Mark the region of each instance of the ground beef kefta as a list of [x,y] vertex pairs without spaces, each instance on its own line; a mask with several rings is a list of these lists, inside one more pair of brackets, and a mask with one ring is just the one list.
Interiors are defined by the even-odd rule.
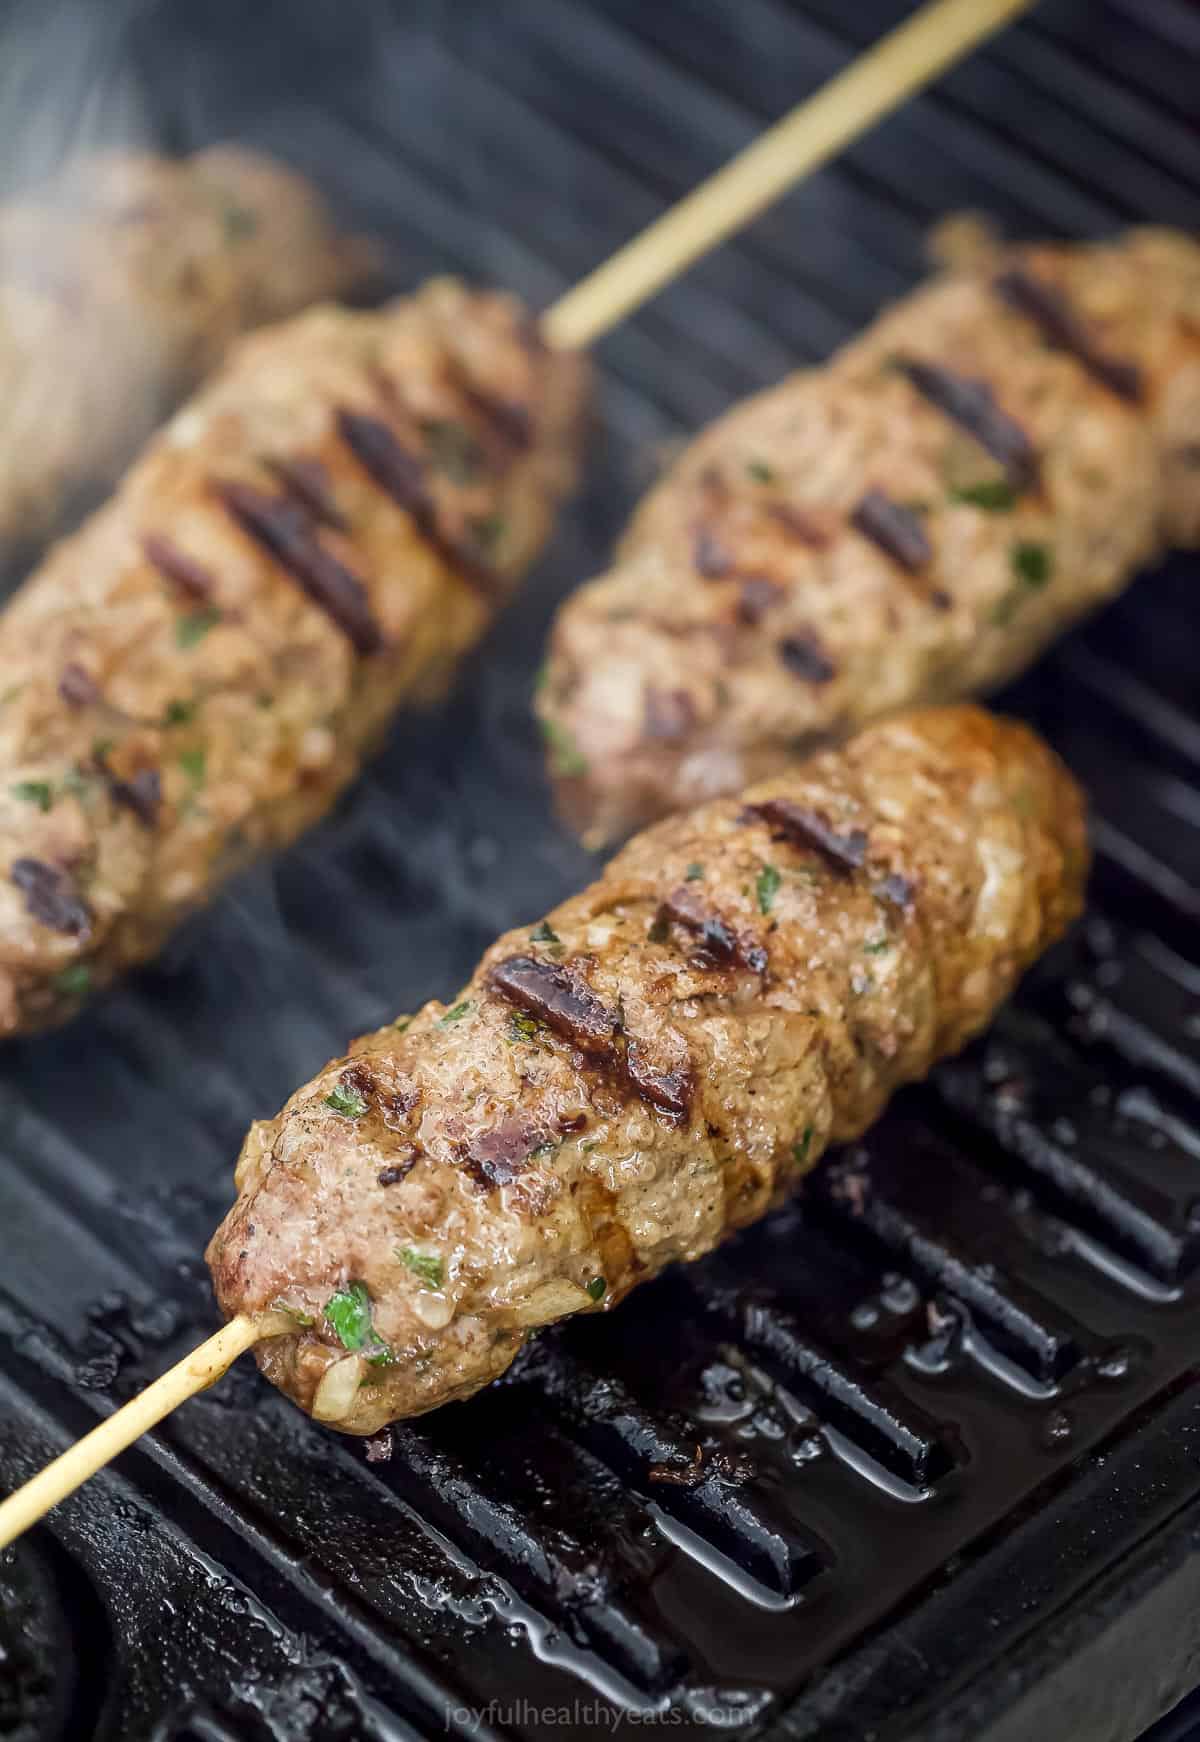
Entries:
[[566,601],[554,628],[538,706],[564,815],[595,846],[661,814],[734,789],[896,707],[988,690],[1016,673],[1071,622],[1117,592],[1140,565],[1170,546],[1200,543],[1200,245],[1180,235],[1146,229],[1110,245],[989,249],[901,302],[820,370],[806,371],[730,411],[696,440],[638,510],[611,570]]
[[207,1252],[222,1311],[256,1316],[269,1338],[257,1348],[262,1370],[308,1412],[361,1434],[469,1394],[504,1370],[536,1325],[611,1305],[673,1260],[695,1258],[784,1198],[830,1144],[854,1138],[879,1115],[891,1094],[982,1028],[1025,970],[1081,908],[1087,861],[1083,798],[1064,768],[1027,728],[966,705],[901,715],[745,791],[661,823],[630,843],[590,888],[494,943],[459,996],[363,1038],[292,1097],[277,1118],[252,1126],[237,1167],[238,1198]]
[[575,357],[548,352],[516,299],[441,280],[374,313],[322,307],[241,341],[222,370],[151,442],[115,496],[46,558],[0,616],[0,1034],[32,1029],[69,1017],[88,993],[156,950],[178,920],[246,860],[292,838],[326,811],[400,704],[434,697],[512,591],[546,536],[575,473],[586,367]]
[[218,362],[232,339],[253,327],[297,312],[309,303],[344,293],[369,265],[366,246],[338,236],[323,199],[304,178],[256,152],[217,146],[183,159],[116,151],[85,158],[56,183],[0,208],[0,535],[0,546],[35,539],[59,522],[83,485],[109,484],[170,407]]

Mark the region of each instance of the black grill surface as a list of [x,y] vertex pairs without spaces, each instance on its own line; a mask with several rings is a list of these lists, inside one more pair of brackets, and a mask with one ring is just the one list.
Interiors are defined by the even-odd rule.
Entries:
[[[0,1736],[304,1742],[413,1735],[610,1736],[619,1713],[776,1738],[1126,1742],[1200,1680],[1200,1382],[1200,659],[1195,558],[1179,558],[1138,585],[1005,698],[1044,728],[1092,789],[1098,861],[1089,916],[982,1043],[901,1101],[865,1145],[822,1169],[803,1201],[706,1263],[662,1279],[613,1315],[545,1336],[491,1393],[396,1432],[389,1462],[307,1423],[242,1364],[0,1560]],[[550,819],[527,702],[554,602],[601,565],[625,515],[674,442],[740,395],[826,353],[920,275],[926,225],[949,208],[985,208],[1015,234],[1090,235],[1149,220],[1195,228],[1200,211],[1200,15],[1182,0],[1045,0],[1035,14],[878,129],[600,346],[600,417],[589,480],[539,572],[443,712],[406,723],[338,814],[281,862],[244,878],[154,966],[63,1035],[9,1048],[0,1061],[0,1478],[10,1487],[212,1328],[201,1248],[227,1202],[240,1134],[357,1032],[458,985],[495,931],[543,911],[591,870]],[[547,301],[904,12],[896,1],[545,0],[186,6],[179,0],[56,31],[35,108],[60,80],[76,127],[145,128],[175,146],[235,132],[310,168],[353,217],[386,235],[395,286],[454,269]]]

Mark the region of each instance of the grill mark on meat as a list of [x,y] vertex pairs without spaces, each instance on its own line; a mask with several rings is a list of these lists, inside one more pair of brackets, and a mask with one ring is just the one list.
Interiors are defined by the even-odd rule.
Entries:
[[70,707],[81,708],[98,701],[100,693],[98,685],[86,668],[77,662],[70,662],[63,668],[58,685],[58,694]]
[[238,525],[297,581],[311,600],[322,609],[345,635],[357,653],[365,657],[379,651],[385,640],[371,610],[364,582],[320,544],[311,513],[303,503],[285,496],[273,496],[242,483],[217,483],[216,494]]
[[669,893],[660,906],[656,924],[673,921],[698,938],[699,946],[692,959],[700,967],[723,967],[740,965],[756,973],[764,973],[768,962],[767,952],[751,934],[735,934],[719,915],[706,908],[696,893],[685,885],[680,885]]
[[899,366],[919,393],[951,419],[968,431],[982,447],[1002,464],[1014,489],[1025,489],[1037,485],[1039,473],[1038,457],[1022,426],[1000,407],[990,386],[984,381],[967,377],[928,361],[904,358]]
[[822,684],[831,681],[836,675],[836,668],[825,652],[817,636],[810,630],[783,638],[778,645],[778,653],[785,666],[796,675],[809,683]]
[[879,898],[905,911],[911,907],[915,893],[915,887],[911,880],[899,873],[891,872],[886,875],[874,886],[873,893]]
[[865,861],[868,839],[866,832],[855,828],[843,835],[838,833],[820,813],[800,806],[787,799],[775,799],[751,806],[745,814],[766,822],[779,838],[818,851],[831,867],[843,875],[849,875],[861,869]]
[[796,506],[786,503],[773,502],[767,505],[766,513],[774,520],[795,540],[813,549],[825,549],[832,542],[830,529]]
[[600,1056],[611,1062],[617,1059],[620,1024],[617,1014],[604,1005],[588,985],[566,967],[525,956],[515,956],[493,966],[489,977],[493,985],[511,1002],[584,1051]]
[[477,385],[458,371],[455,383],[466,402],[478,415],[501,444],[517,453],[526,453],[532,448],[535,431],[529,407],[521,401],[504,399]]
[[664,691],[650,686],[646,691],[644,714],[644,732],[647,737],[659,740],[676,740],[685,736],[695,721],[695,707],[689,694],[683,690]]
[[161,775],[157,769],[143,769],[129,779],[117,778],[104,766],[104,771],[113,802],[120,807],[130,810],[145,827],[152,827],[157,823],[162,801]]
[[785,589],[765,576],[751,575],[742,580],[738,597],[738,617],[748,625],[755,625],[783,597]]
[[1142,373],[1137,363],[1106,353],[1061,290],[1043,282],[1020,269],[1010,269],[993,278],[993,290],[1009,305],[1032,320],[1050,345],[1071,353],[1094,378],[1118,397],[1130,403],[1140,403],[1143,396]]
[[691,1074],[685,1067],[662,1071],[644,1058],[637,1039],[624,1037],[622,1018],[602,1002],[589,986],[566,966],[554,964],[519,955],[495,964],[488,977],[494,989],[598,1063],[623,1075],[639,1098],[678,1118],[685,1117],[690,1106]]
[[412,1170],[420,1156],[414,1145],[412,1147],[412,1153],[400,1162],[391,1164],[380,1170],[377,1176],[377,1183],[384,1188],[402,1182]]
[[334,530],[345,532],[349,530],[349,522],[336,504],[328,471],[318,458],[310,456],[276,456],[265,463],[284,485],[288,493],[306,507],[317,521]]
[[85,939],[91,934],[92,913],[70,874],[61,868],[31,857],[22,857],[13,862],[10,872],[10,881],[23,893],[29,913],[41,923],[60,933]]
[[627,1075],[638,1097],[678,1120],[684,1119],[690,1110],[693,1087],[691,1073],[685,1067],[662,1071],[643,1058],[640,1045],[636,1039],[631,1038],[627,1045],[625,1062]]
[[909,573],[916,573],[932,560],[933,552],[924,528],[916,514],[878,489],[870,488],[860,499],[851,514],[851,524],[865,537],[875,544]]
[[475,1135],[461,1151],[462,1166],[482,1192],[510,1184],[524,1173],[534,1152],[549,1141],[546,1135],[518,1116],[503,1120],[496,1127]]
[[446,533],[438,521],[435,503],[428,487],[422,462],[406,449],[386,423],[369,415],[342,408],[337,413],[338,432],[375,484],[410,514],[419,534],[471,584],[489,598],[501,590],[501,579],[495,568],[458,540]]
[[712,530],[704,526],[699,526],[694,533],[693,544],[693,561],[696,569],[703,579],[715,580],[727,577],[734,567],[733,556],[726,546]]
[[142,539],[142,551],[148,562],[188,598],[197,601],[207,601],[213,596],[214,584],[212,576],[199,562],[182,551],[163,535],[151,533]]

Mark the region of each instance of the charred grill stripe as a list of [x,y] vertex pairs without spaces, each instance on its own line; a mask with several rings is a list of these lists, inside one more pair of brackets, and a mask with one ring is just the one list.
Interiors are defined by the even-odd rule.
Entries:
[[158,769],[144,769],[128,780],[113,776],[106,770],[110,794],[115,804],[131,811],[144,826],[153,827],[158,819],[162,798],[161,778]]
[[1038,457],[1023,428],[1000,407],[990,386],[984,381],[965,377],[932,362],[905,358],[899,366],[920,394],[974,437],[981,446],[1002,464],[1014,488],[1025,489],[1037,484],[1039,472]]
[[502,444],[518,453],[528,452],[532,447],[535,435],[533,422],[528,406],[521,402],[503,399],[459,375],[458,386],[466,402]]
[[497,571],[478,554],[444,532],[439,523],[434,500],[429,491],[422,462],[407,450],[386,423],[369,415],[344,408],[337,413],[338,432],[373,481],[412,517],[415,527],[430,545],[485,596],[493,596],[503,587]]
[[714,966],[728,966],[739,964],[756,973],[764,971],[767,964],[767,952],[752,937],[736,935],[720,916],[705,908],[697,895],[685,885],[680,885],[665,898],[659,909],[659,918],[679,925],[699,939],[698,955]]
[[586,1052],[597,1054],[611,1061],[617,1059],[620,1024],[616,1014],[605,1006],[588,985],[566,967],[522,955],[497,963],[490,973],[491,984],[513,1003]]
[[783,839],[819,852],[833,869],[844,875],[849,875],[861,869],[865,861],[868,843],[866,831],[854,829],[843,835],[838,833],[820,813],[804,808],[787,799],[776,799],[749,807],[748,813],[763,821]]
[[24,894],[27,908],[33,917],[50,928],[66,935],[87,938],[91,931],[92,913],[70,874],[61,868],[30,857],[21,857],[13,863],[10,873],[11,882]]
[[206,602],[211,599],[214,589],[213,577],[199,562],[182,551],[163,535],[151,533],[142,539],[142,549],[147,561],[188,598],[200,602]]
[[1040,281],[1026,272],[1014,268],[999,274],[993,281],[993,289],[1003,300],[1036,323],[1047,343],[1072,353],[1093,377],[1120,398],[1131,403],[1139,403],[1143,395],[1142,373],[1137,364],[1106,353],[1060,289]]
[[345,532],[349,530],[349,522],[336,504],[328,472],[319,459],[309,456],[277,456],[265,462],[285,486],[288,492],[299,500],[320,523],[334,530]]
[[312,601],[330,617],[361,656],[377,653],[383,645],[383,635],[370,610],[369,597],[362,580],[320,545],[310,511],[302,504],[286,496],[272,496],[249,485],[234,482],[215,485],[218,496],[235,521],[293,577]]
[[766,511],[793,539],[813,549],[824,549],[831,542],[829,529],[803,510],[790,503],[771,502]]
[[783,638],[778,645],[778,653],[785,666],[797,676],[810,683],[821,684],[831,681],[836,676],[836,668],[828,657],[815,634],[809,631]]
[[589,986],[568,967],[518,955],[498,963],[490,970],[489,981],[499,993],[601,1065],[622,1073],[639,1098],[679,1119],[685,1117],[690,1107],[692,1080],[687,1067],[663,1070],[646,1061],[635,1038],[625,1039],[621,1017],[600,1000]]
[[882,490],[871,488],[863,495],[851,514],[851,523],[861,534],[875,544],[909,573],[916,573],[932,561],[933,551],[920,520],[914,512],[889,498]]

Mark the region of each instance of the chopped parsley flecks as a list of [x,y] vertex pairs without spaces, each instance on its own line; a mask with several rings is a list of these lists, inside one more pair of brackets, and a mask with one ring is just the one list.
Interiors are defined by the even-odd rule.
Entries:
[[163,721],[164,726],[169,727],[189,723],[194,717],[197,710],[197,704],[193,701],[178,699],[174,699],[168,702]]
[[704,870],[703,865],[698,862],[693,861],[688,864],[685,874],[685,881],[689,882],[701,880],[704,875]]
[[792,1147],[792,1156],[795,1163],[802,1166],[807,1164],[815,1129],[810,1125],[805,1127],[801,1137]]
[[93,741],[91,754],[95,763],[102,766],[114,747],[115,741],[111,738],[98,738]]
[[558,936],[550,926],[547,921],[543,920],[530,933],[530,941],[552,945],[559,945],[561,941]]
[[230,242],[238,242],[244,240],[257,233],[259,226],[258,215],[252,210],[239,204],[231,202],[225,205],[222,212],[225,235]]
[[507,527],[505,517],[499,514],[493,514],[472,520],[470,524],[471,535],[478,548],[490,556],[494,556],[504,537]]
[[176,619],[175,636],[178,647],[184,650],[190,649],[197,645],[221,619],[221,612],[215,607],[206,607]]
[[270,1304],[273,1311],[281,1312],[296,1322],[300,1326],[307,1329],[315,1323],[313,1316],[302,1309],[291,1305],[281,1298],[277,1297]]
[[206,777],[206,752],[201,746],[181,752],[178,762],[194,788],[198,788],[203,785]]
[[1019,541],[1011,547],[1010,560],[1013,572],[1026,587],[1037,590],[1045,586],[1051,578],[1053,571],[1053,553],[1048,545],[1027,541]]
[[64,997],[72,999],[83,999],[90,990],[92,977],[90,968],[86,963],[78,962],[67,965],[54,976],[54,986],[57,992]]
[[606,1279],[602,1276],[597,1276],[584,1285],[585,1291],[594,1303],[599,1303],[605,1295],[607,1287]]
[[543,1032],[543,1025],[533,1017],[524,1013],[515,1012],[510,1014],[508,1024],[508,1037],[511,1044],[522,1042],[538,1044]]
[[440,1289],[444,1282],[444,1262],[441,1256],[422,1252],[410,1247],[398,1247],[393,1248],[399,1261],[423,1282],[427,1286],[434,1289]]
[[423,428],[432,465],[456,484],[471,483],[478,475],[484,458],[479,442],[465,425],[453,419],[434,419],[424,423]]
[[776,480],[777,475],[774,469],[766,462],[758,458],[752,458],[746,462],[746,473],[753,481],[763,484],[770,484]]
[[891,943],[890,937],[867,940],[863,946],[864,953],[871,955],[877,955],[889,950]]
[[761,912],[766,916],[771,913],[781,882],[781,876],[777,868],[770,864],[765,864],[760,871],[755,885],[758,903]]
[[571,734],[557,722],[542,718],[539,723],[541,732],[549,753],[553,772],[561,777],[568,778],[585,775],[588,770],[587,761],[577,747]]
[[373,1334],[369,1292],[363,1283],[353,1283],[331,1295],[324,1309],[326,1319],[346,1349],[352,1351],[362,1350]]
[[362,1093],[354,1086],[339,1082],[333,1088],[324,1098],[324,1103],[337,1113],[348,1118],[358,1119],[367,1112],[368,1104]]
[[472,1010],[472,1002],[468,1000],[463,1000],[448,1009],[444,1015],[439,1019],[439,1026],[444,1026],[460,1022]]
[[399,1033],[404,1033],[409,1027],[414,1019],[411,1015],[406,1015],[397,1019],[392,1025],[393,1029]]
[[34,804],[40,811],[47,812],[52,808],[54,795],[52,786],[48,781],[24,780],[14,784],[10,789],[14,796],[28,803]]
[[986,512],[1009,512],[1017,505],[1017,492],[1007,479],[999,478],[965,486],[951,488],[949,494],[952,502],[972,505]]

